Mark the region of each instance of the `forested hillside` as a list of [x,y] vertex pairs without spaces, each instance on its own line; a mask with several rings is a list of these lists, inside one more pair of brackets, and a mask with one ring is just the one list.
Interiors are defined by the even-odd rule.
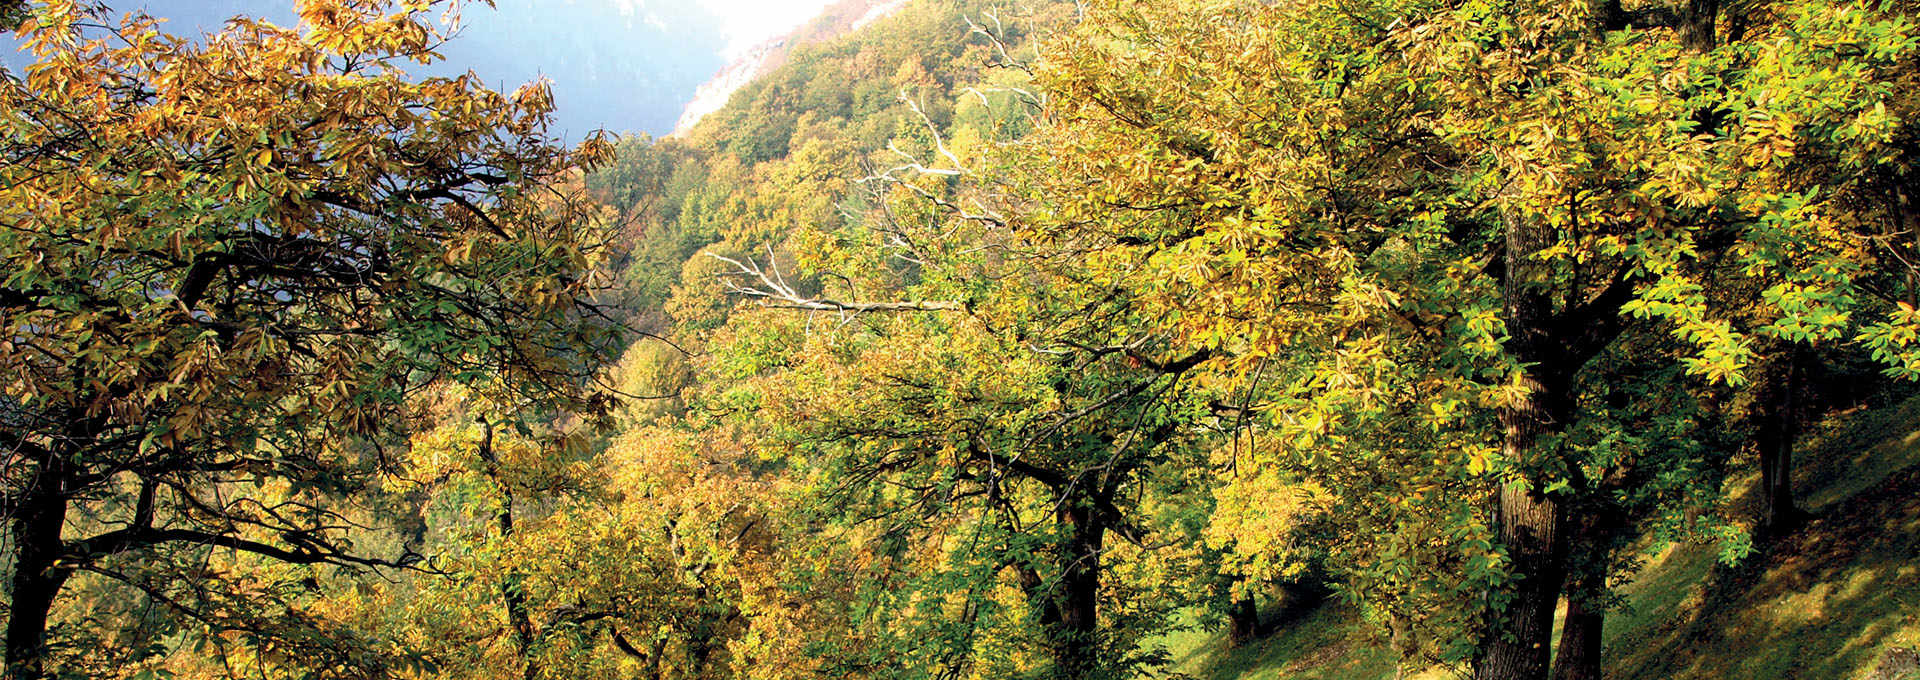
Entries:
[[444,1],[302,0],[298,28],[240,19],[210,36],[171,37],[151,18],[67,0],[12,11],[37,63],[0,79],[0,327],[0,499],[7,678],[993,679],[1471,677],[1482,680],[1704,677],[1904,678],[1920,673],[1914,380],[1920,377],[1920,210],[1913,204],[1920,139],[1920,5],[1904,0],[1519,0],[915,1],[840,38],[804,44],[684,135],[563,142],[551,129],[552,97],[539,82],[502,94],[476,79],[409,76],[453,31]]

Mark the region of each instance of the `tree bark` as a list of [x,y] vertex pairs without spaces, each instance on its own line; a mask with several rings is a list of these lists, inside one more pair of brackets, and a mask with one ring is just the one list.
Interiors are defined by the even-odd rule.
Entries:
[[1686,0],[1680,19],[1680,31],[1683,44],[1691,50],[1702,52],[1710,51],[1716,47],[1718,38],[1716,28],[1716,24],[1722,0]]
[[1556,500],[1534,489],[1507,487],[1500,491],[1499,525],[1503,544],[1507,547],[1517,581],[1510,594],[1512,598],[1491,629],[1491,634],[1473,672],[1475,680],[1535,680],[1548,676],[1553,618],[1564,577],[1567,548],[1564,512]]
[[1069,499],[1056,514],[1056,526],[1066,531],[1066,539],[1051,552],[1057,569],[1057,581],[1050,583],[1037,569],[1027,565],[1015,565],[1021,589],[1035,608],[1038,627],[1044,633],[1054,668],[1050,677],[1062,680],[1085,680],[1099,675],[1098,598],[1100,575],[1099,559],[1104,539],[1105,527],[1091,507],[1073,504]]
[[1253,597],[1249,595],[1236,599],[1228,610],[1228,626],[1227,647],[1231,649],[1243,646],[1259,635],[1259,621],[1258,610]]
[[1057,676],[1063,680],[1083,680],[1094,677],[1098,671],[1099,651],[1097,608],[1100,579],[1100,560],[1104,539],[1104,526],[1091,507],[1069,504],[1060,509],[1060,519],[1070,530],[1070,539],[1062,552],[1061,587],[1058,594],[1060,621],[1054,636]]
[[1882,171],[1889,190],[1893,226],[1896,233],[1906,235],[1902,240],[1890,239],[1890,248],[1906,250],[1904,254],[1896,253],[1894,258],[1905,266],[1906,300],[1910,306],[1920,308],[1920,206],[1916,206],[1906,175],[1890,168]]
[[1761,489],[1763,507],[1759,533],[1768,536],[1777,535],[1791,529],[1798,516],[1794,494],[1792,475],[1793,463],[1792,452],[1799,433],[1801,375],[1804,369],[1803,349],[1796,345],[1787,350],[1788,356],[1770,393],[1762,396],[1765,402],[1757,445],[1762,476]]
[[1565,427],[1573,374],[1606,341],[1602,336],[1561,337],[1569,333],[1594,333],[1592,328],[1574,328],[1555,315],[1551,296],[1545,291],[1551,273],[1533,256],[1549,242],[1551,231],[1519,214],[1508,213],[1506,219],[1505,268],[1502,284],[1510,351],[1524,368],[1519,392],[1500,411],[1504,456],[1531,478],[1527,485],[1507,484],[1498,489],[1495,522],[1512,567],[1513,585],[1501,593],[1511,597],[1495,615],[1473,666],[1475,680],[1538,680],[1549,675],[1553,616],[1567,571],[1568,543],[1566,511],[1558,499],[1548,495],[1537,475],[1544,457],[1553,454],[1541,440]]
[[664,658],[668,641],[663,636],[653,643],[652,654],[647,665],[647,673],[646,677],[661,680],[665,678],[662,662]]
[[1601,676],[1605,599],[1608,594],[1607,583],[1615,551],[1622,547],[1621,539],[1631,535],[1635,525],[1624,509],[1612,501],[1615,493],[1636,483],[1630,475],[1611,477],[1571,513],[1576,516],[1569,519],[1570,550],[1581,551],[1570,555],[1566,590],[1567,610],[1552,674],[1553,680],[1598,680]]
[[[500,587],[517,652],[522,661],[522,680],[532,680],[538,675],[538,667],[532,654],[535,633],[528,610],[528,603],[521,574],[511,569]],[[487,476],[496,486],[500,494],[499,504],[495,516],[497,533],[502,542],[512,540],[515,524],[513,513],[515,498],[512,488],[504,478],[493,449],[494,433],[492,423],[482,420],[483,438],[478,447],[478,452],[485,466]]]
[[1568,598],[1567,612],[1564,619],[1558,656],[1554,661],[1552,680],[1600,680],[1605,612],[1594,599],[1600,594],[1598,579],[1585,579],[1583,583],[1573,589]]
[[64,547],[62,532],[68,509],[68,500],[65,495],[65,479],[57,456],[52,456],[38,471],[14,518],[13,533],[16,553],[6,636],[6,677],[18,680],[38,680],[49,677],[45,664],[47,625],[56,596],[73,572],[59,564]]
[[1593,15],[1590,20],[1596,33],[1604,33],[1625,28],[1628,21],[1627,14],[1623,8],[1621,0],[1601,0],[1594,4]]

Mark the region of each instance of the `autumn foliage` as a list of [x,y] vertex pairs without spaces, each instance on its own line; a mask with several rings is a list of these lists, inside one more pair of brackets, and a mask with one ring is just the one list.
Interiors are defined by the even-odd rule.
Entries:
[[1800,428],[1829,412],[1902,395],[1920,372],[1920,218],[1912,199],[1920,41],[1912,3],[1346,0],[1038,3],[918,0],[860,32],[804,49],[686,137],[560,144],[546,128],[553,100],[540,83],[503,95],[466,76],[420,78],[462,8],[447,3],[305,0],[295,28],[241,18],[198,40],[167,35],[155,20],[63,0],[37,4],[21,29],[36,63],[0,80],[1,341],[0,502],[11,563],[6,649],[10,677],[795,678],[1123,678],[1167,673],[1169,633],[1219,627],[1237,644],[1264,634],[1263,609],[1338,608],[1408,673],[1437,669],[1489,680],[1602,677],[1604,626],[1651,545],[1708,544],[1731,570],[1797,529],[1793,455]]

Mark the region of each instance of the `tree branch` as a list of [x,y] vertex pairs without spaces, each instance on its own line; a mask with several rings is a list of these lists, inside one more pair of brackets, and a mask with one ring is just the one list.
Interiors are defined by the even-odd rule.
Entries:
[[406,568],[416,563],[404,556],[399,560],[391,561],[353,556],[317,542],[309,541],[299,547],[290,549],[232,536],[184,529],[161,529],[135,526],[68,543],[62,559],[86,566],[102,557],[165,543],[185,543],[224,548],[260,555],[293,564],[332,564]]
[[737,273],[757,280],[759,287],[744,286],[728,281],[728,293],[759,299],[762,305],[772,308],[849,313],[874,312],[911,312],[966,311],[966,303],[958,301],[910,301],[854,302],[804,296],[793,288],[776,267],[770,274],[751,260],[743,261],[710,252],[709,256],[733,265],[737,269]]

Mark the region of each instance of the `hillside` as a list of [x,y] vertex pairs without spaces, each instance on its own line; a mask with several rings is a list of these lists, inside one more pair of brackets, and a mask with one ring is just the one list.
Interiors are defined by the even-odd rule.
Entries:
[[[1800,453],[1806,464],[1798,483],[1811,518],[1806,525],[1731,568],[1717,564],[1712,546],[1676,545],[1654,551],[1645,567],[1619,589],[1626,599],[1605,630],[1606,677],[1621,680],[1715,680],[1731,678],[1794,678],[1844,680],[1908,680],[1920,674],[1920,587],[1920,443],[1920,397],[1896,405],[1834,416],[1820,424]],[[1188,633],[1172,638],[1178,670],[1200,680],[1376,680],[1393,677],[1391,652],[1378,643],[1378,635],[1341,604],[1332,604],[1306,612],[1267,614],[1273,633],[1239,649],[1225,650],[1220,634]],[[1742,487],[1731,500],[1742,503],[1752,490]],[[1751,476],[1736,481],[1736,488],[1753,484]],[[1438,670],[1417,677],[1449,677]]]
[[[446,56],[453,0],[303,0],[296,27],[239,18],[199,41],[94,1],[34,0],[21,32],[38,62],[0,81],[0,612],[5,680],[1718,680],[1916,680],[1920,650],[1920,0],[1477,0],[847,0],[721,75],[677,134],[570,137],[553,87],[411,73]],[[747,26],[788,26],[819,4],[701,3]],[[572,2],[647,22],[646,0]],[[590,14],[554,12],[567,31],[599,31]]]
[[[937,209],[970,187],[966,179],[930,182],[932,207],[874,190],[876,168],[940,160],[931,154],[941,138],[965,140],[964,162],[1006,163],[1015,174],[1026,159],[1002,159],[982,150],[1031,132],[1032,121],[994,119],[995,107],[972,107],[980,89],[1029,87],[1034,75],[996,59],[979,37],[955,29],[995,8],[991,3],[866,3],[902,15],[872,30],[821,41],[786,54],[784,41],[730,74],[737,92],[697,125],[630,158],[664,153],[677,174],[701,171],[704,182],[676,178],[641,193],[656,216],[644,218],[642,247],[675,243],[673,251],[640,252],[626,271],[640,307],[659,310],[662,326],[676,328],[684,337],[726,343],[769,333],[753,341],[749,352],[718,360],[753,366],[758,375],[808,375],[805,389],[854,392],[869,388],[830,381],[841,369],[827,369],[820,376],[808,373],[812,359],[803,353],[782,354],[780,360],[766,361],[768,346],[834,335],[809,316],[805,332],[768,330],[782,327],[777,317],[760,317],[753,306],[789,307],[826,311],[843,302],[821,303],[831,290],[854,300],[1000,291],[998,278],[1009,274],[972,261],[947,261],[945,267],[961,271],[986,268],[981,280],[946,280],[942,263],[923,259],[916,239],[946,239],[963,232]],[[1914,405],[1851,413],[1831,420],[1802,444],[1801,495],[1816,518],[1797,532],[1765,546],[1736,567],[1718,566],[1720,546],[1698,537],[1651,552],[1645,533],[1632,537],[1633,546],[1594,548],[1604,558],[1639,562],[1635,570],[1614,574],[1614,594],[1626,604],[1611,614],[1604,634],[1608,678],[1868,677],[1888,650],[1920,643],[1912,619],[1896,611],[1915,589],[1915,574],[1902,566],[1914,552],[1912,513],[1916,509],[1906,501],[1916,459],[1911,447],[1893,441],[1906,436]],[[1363,598],[1376,616],[1397,597],[1433,596],[1393,570],[1432,570],[1457,575],[1474,561],[1459,554],[1479,548],[1457,537],[1480,526],[1449,526],[1462,545],[1428,535],[1432,518],[1401,509],[1438,487],[1457,488],[1464,469],[1469,485],[1485,481],[1468,461],[1443,465],[1432,473],[1418,444],[1413,468],[1385,466],[1357,476],[1365,479],[1341,511],[1355,515],[1362,531],[1384,531],[1392,536],[1373,544],[1364,539],[1332,539],[1274,498],[1295,492],[1297,479],[1220,474],[1222,452],[1180,459],[1191,467],[1183,483],[1138,492],[1173,496],[1139,503],[1138,510],[1160,537],[1173,544],[1187,543],[1156,557],[1135,553],[1127,546],[1101,559],[1120,581],[1104,604],[1171,653],[1172,670],[1198,678],[1390,678],[1397,654],[1388,647],[1380,624],[1363,622],[1358,608],[1347,603],[1264,612],[1272,633],[1236,650],[1224,651],[1225,619],[1247,593],[1284,579],[1298,567],[1290,562],[1329,558],[1294,541],[1344,542],[1346,571],[1363,575],[1392,594],[1367,593]],[[1246,91],[1269,86],[1256,51],[1240,53],[1245,62],[1216,56],[1234,53],[1238,45],[1208,42],[1213,23],[1243,29],[1246,16],[1182,15],[1178,10],[1115,12],[1120,17],[1087,43],[1067,44],[1101,56],[1050,68],[1113,70],[1112,79],[1133,85],[1090,84],[1084,109],[1072,115],[1113,121],[1117,144],[1098,153],[1123,155],[1136,150],[1143,157],[1107,168],[1112,173],[1089,181],[1073,175],[1100,162],[1081,159],[1083,165],[1057,169],[1038,164],[1061,178],[1050,190],[1070,194],[1105,181],[1109,187],[1147,183],[1130,204],[1105,188],[1089,193],[1090,204],[1063,203],[1087,212],[1122,210],[1152,216],[1141,223],[1119,220],[1139,233],[1120,239],[1158,256],[1155,239],[1183,233],[1188,221],[1223,219],[1181,201],[1203,202],[1178,193],[1192,188],[1155,186],[1143,168],[1168,161],[1160,155],[1187,156],[1195,169],[1221,161],[1188,145],[1224,134],[1244,135],[1236,164],[1273,151],[1262,126],[1272,124],[1272,113],[1248,111],[1235,120]],[[1759,484],[1751,454],[1729,456],[1700,443],[1754,436],[1768,416],[1759,406],[1734,414],[1702,415],[1703,402],[1764,398],[1764,385],[1746,391],[1721,391],[1696,383],[1678,391],[1651,381],[1644,366],[1624,370],[1618,384],[1587,387],[1586,400],[1649,404],[1585,414],[1607,437],[1644,437],[1635,441],[1650,453],[1638,466],[1669,466],[1630,481],[1642,487],[1624,495],[1622,512],[1637,513],[1647,525],[1709,517],[1751,526],[1764,513],[1745,488]],[[896,355],[843,361],[872,362],[880,383],[932,391],[864,407],[920,413],[928,404],[980,401],[967,385],[958,396],[931,389],[949,374],[923,383],[889,372]],[[866,440],[916,442],[914,426],[855,425],[843,430],[810,431],[794,445],[812,447],[860,446]],[[713,303],[729,294],[770,292],[728,288],[766,272],[734,267],[758,262],[775,269],[768,283],[778,282],[779,270],[807,279],[785,297],[732,307]],[[851,325],[842,342],[883,342],[903,328],[912,328],[918,320],[876,321],[840,306],[839,323]],[[1622,339],[1607,361],[1634,362],[1675,350],[1650,326]],[[1417,626],[1437,627],[1443,636],[1473,604],[1439,598],[1436,612],[1412,614]],[[982,555],[956,555],[954,564],[918,563],[942,588],[988,576],[942,571]],[[1005,249],[1014,258],[1044,258],[1028,242],[1000,243],[992,235],[973,235],[985,242],[953,245]],[[1204,256],[1190,266],[1234,272],[1253,254],[1228,251],[1209,261]],[[1129,72],[1138,54],[1099,49],[1137,39],[1136,48],[1167,52]],[[1722,432],[1673,425],[1673,417],[1710,420],[1724,415],[1731,421]],[[1140,85],[1196,73],[1209,74],[1182,84],[1174,97]],[[995,416],[941,413],[935,426],[965,428]],[[1272,280],[1249,274],[1248,290],[1234,304],[1261,299]],[[1761,380],[1778,380],[1779,358],[1759,358],[1752,369]],[[1071,22],[1034,22],[1034,35],[1057,40]],[[1292,430],[1293,425],[1268,425],[1312,443],[1333,426]],[[1161,43],[1160,28],[1190,19],[1181,38],[1192,43]],[[860,467],[860,458],[843,452],[848,469],[877,480],[884,470]],[[1367,160],[1348,159],[1356,183],[1367,187]],[[1214,83],[1208,70],[1228,61],[1225,72],[1245,80]],[[1703,501],[1702,486],[1722,486],[1743,491]],[[1433,554],[1410,555],[1394,541],[1422,542]],[[1087,154],[1086,138],[1047,139]],[[1419,428],[1482,427],[1442,418]],[[1254,518],[1219,519],[1234,502],[1255,507],[1235,510]],[[1333,479],[1347,475],[1330,462],[1314,471]],[[1219,172],[1238,181],[1235,171],[1259,174],[1273,169],[1235,167]],[[1256,376],[1244,389],[1262,389],[1255,369],[1241,365],[1241,377]],[[1215,110],[1194,106],[1192,97],[1218,97]],[[976,644],[1015,647],[1028,640],[991,639]],[[886,481],[909,488],[959,482]],[[1056,323],[1022,316],[1030,307],[1009,314],[1021,323]],[[989,361],[1018,365],[1019,354],[993,356]],[[1267,323],[1284,326],[1294,321],[1276,313]],[[928,592],[934,598],[962,596],[939,588]],[[1402,435],[1331,433],[1334,438]],[[1898,536],[1897,540],[1866,542],[1861,536]],[[687,383],[646,383],[649,388],[684,387]],[[1303,19],[1300,30],[1320,30],[1326,27]],[[1210,289],[1187,289],[1187,295],[1213,295]],[[1175,280],[1187,273],[1172,269],[1161,274]],[[1220,126],[1247,125],[1247,129],[1223,133]],[[1168,250],[1185,256],[1191,242]],[[636,352],[638,366],[656,360]],[[1449,677],[1441,668],[1421,677]],[[1191,314],[1178,296],[1170,303]],[[895,261],[877,254],[902,251]],[[889,210],[912,216],[910,224]],[[1143,658],[1153,658],[1153,643]]]
[[784,65],[796,49],[840,38],[902,9],[907,0],[843,0],[828,7],[818,16],[786,35],[775,37],[755,46],[698,87],[693,99],[687,103],[674,128],[673,135],[685,135],[704,118],[724,107],[735,92]]

